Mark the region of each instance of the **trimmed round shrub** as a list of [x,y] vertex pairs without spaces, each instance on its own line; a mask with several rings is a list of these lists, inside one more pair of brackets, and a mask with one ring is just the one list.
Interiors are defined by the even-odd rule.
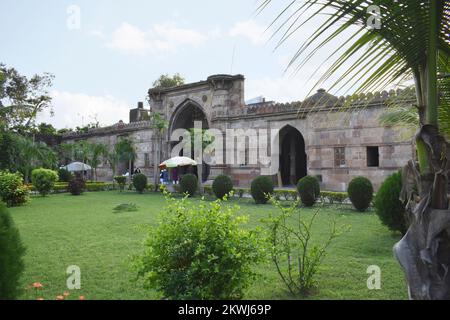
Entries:
[[23,176],[19,173],[11,173],[6,171],[0,171],[0,200],[4,202],[9,207],[19,206],[27,202],[28,198],[29,190],[23,183]]
[[253,198],[257,204],[265,204],[269,201],[267,195],[271,195],[274,191],[274,187],[273,182],[271,178],[266,176],[259,176],[252,181],[251,186],[251,194]]
[[198,180],[196,176],[192,174],[186,174],[181,177],[180,184],[180,189],[181,193],[186,194],[187,194],[191,197],[194,196],[197,191],[198,185]]
[[302,203],[307,207],[312,207],[320,196],[320,186],[319,182],[316,177],[310,176],[305,176],[304,178],[300,179],[297,185],[297,189]]
[[368,178],[362,177],[355,177],[350,183],[348,187],[348,194],[351,201],[353,205],[358,211],[362,212],[366,211],[369,207],[373,198],[373,192],[374,192],[372,184]]
[[78,196],[82,194],[85,190],[86,186],[85,182],[81,176],[79,175],[75,175],[69,183],[68,185],[68,189],[71,194],[75,196]]
[[383,224],[393,231],[398,231],[405,235],[408,228],[408,222],[406,218],[405,208],[405,204],[399,200],[402,187],[402,176],[401,172],[397,172],[387,178],[381,186],[375,197],[374,206],[377,214]]
[[31,177],[32,179],[32,183],[36,190],[43,196],[45,196],[50,193],[58,179],[58,175],[55,171],[47,169],[39,168],[41,169],[36,169],[32,171]]
[[133,176],[133,185],[137,192],[142,193],[143,193],[147,186],[147,177],[143,174],[136,174],[134,175]]
[[119,186],[119,190],[122,192],[125,188],[126,183],[127,179],[127,177],[123,176],[115,176],[113,180],[117,182]]
[[0,203],[0,300],[10,300],[17,299],[20,293],[20,282],[19,284],[20,277],[24,269],[23,257],[25,252],[25,249],[21,241],[18,229],[15,227],[11,217],[5,206]]
[[222,199],[227,195],[233,190],[233,185],[232,181],[230,177],[225,175],[220,175],[215,178],[213,183],[212,185],[212,189],[214,193],[217,198]]
[[68,169],[61,168],[59,170],[58,168],[58,173],[59,181],[62,182],[69,182],[72,178],[73,177],[72,173],[67,170]]

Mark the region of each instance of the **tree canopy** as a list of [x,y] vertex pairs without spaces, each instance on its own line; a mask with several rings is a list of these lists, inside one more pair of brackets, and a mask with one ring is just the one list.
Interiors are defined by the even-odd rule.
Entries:
[[47,108],[50,108],[52,99],[48,91],[52,84],[54,76],[49,73],[37,74],[29,78],[20,74],[15,68],[9,68],[0,63],[0,122],[2,126],[14,131],[22,132],[26,132],[35,125],[35,121],[37,114]]
[[154,80],[153,86],[156,88],[167,88],[179,86],[185,84],[185,79],[178,73],[177,73],[172,76],[168,74],[164,74],[159,77],[155,82]]

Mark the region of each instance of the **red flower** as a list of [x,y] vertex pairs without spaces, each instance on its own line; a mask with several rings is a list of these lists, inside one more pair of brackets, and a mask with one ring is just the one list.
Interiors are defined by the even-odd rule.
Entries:
[[85,300],[85,296],[81,296],[80,295],[79,300]]

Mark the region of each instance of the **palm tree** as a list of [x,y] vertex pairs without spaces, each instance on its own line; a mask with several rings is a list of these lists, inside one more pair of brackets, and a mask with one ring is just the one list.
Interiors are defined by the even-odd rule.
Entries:
[[43,142],[35,142],[30,138],[22,136],[16,136],[16,144],[18,148],[18,152],[16,156],[16,163],[18,167],[24,175],[24,179],[25,183],[29,183],[32,169],[39,167],[55,168],[57,160],[57,157],[54,151]]
[[[416,131],[420,128],[420,120],[419,115],[415,106],[394,105],[389,108],[379,117],[379,121],[381,125],[388,126],[398,126],[406,128]],[[440,133],[445,136],[448,142],[450,139],[450,108],[440,106],[438,114],[438,121]]]
[[115,153],[117,154],[119,161],[126,161],[128,162],[129,174],[129,178],[131,182],[132,168],[132,163],[134,162],[137,157],[136,151],[132,140],[128,138],[122,138],[116,143],[115,148]]
[[116,176],[116,173],[117,167],[120,161],[118,153],[117,154],[116,150],[112,150],[114,151],[108,153],[106,156],[108,162],[112,171],[113,175],[113,186],[115,183],[114,177]]
[[74,160],[74,154],[75,144],[69,143],[64,143],[59,145],[58,144],[57,150],[59,158],[60,164],[66,165],[70,162]]
[[[448,207],[447,191],[448,179],[447,172],[450,167],[450,147],[439,128],[439,110],[449,111],[450,105],[450,82],[449,78],[450,58],[450,0],[403,1],[381,0],[302,0],[300,7],[295,7],[298,1],[294,1],[277,16],[271,26],[276,26],[275,36],[281,34],[278,45],[283,43],[308,22],[322,14],[326,14],[328,18],[310,35],[295,54],[289,66],[293,66],[298,59],[302,59],[296,70],[302,68],[322,48],[345,33],[351,33],[336,50],[330,53],[328,60],[333,59],[331,66],[322,76],[318,83],[327,80],[339,70],[343,73],[331,88],[340,89],[358,87],[357,94],[363,91],[384,89],[390,84],[412,78],[414,80],[420,129],[416,136],[416,145],[418,156],[418,164],[411,160],[404,170],[403,197],[408,203],[406,208],[412,219],[412,223],[406,235],[395,247],[395,253],[406,274],[411,299],[450,299],[450,250],[449,228],[450,214]],[[264,0],[258,9],[262,10],[271,4],[273,0]]]
[[163,142],[162,140],[164,132],[168,127],[169,123],[157,112],[152,112],[151,119],[152,125],[154,129],[155,135],[153,147],[154,155],[154,161],[153,172],[155,191],[157,191],[159,182],[158,179],[158,166],[161,161],[162,144]]
[[94,178],[96,182],[97,180],[97,170],[98,166],[102,163],[103,158],[107,156],[108,152],[108,148],[107,145],[100,143],[90,143],[92,144],[88,144],[89,150],[87,162],[93,169],[94,173]]
[[85,163],[87,163],[91,149],[90,145],[88,141],[78,141],[80,142],[76,142],[73,146],[74,160],[79,161]]

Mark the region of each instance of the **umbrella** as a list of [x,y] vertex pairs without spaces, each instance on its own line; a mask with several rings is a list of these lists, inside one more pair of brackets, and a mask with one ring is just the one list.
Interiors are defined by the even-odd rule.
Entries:
[[62,168],[64,168],[70,172],[74,172],[87,171],[92,169],[91,166],[88,165],[81,162],[74,162]]
[[193,166],[197,165],[197,162],[194,160],[190,158],[186,157],[175,157],[165,161],[158,166],[161,168],[174,168],[182,166]]

